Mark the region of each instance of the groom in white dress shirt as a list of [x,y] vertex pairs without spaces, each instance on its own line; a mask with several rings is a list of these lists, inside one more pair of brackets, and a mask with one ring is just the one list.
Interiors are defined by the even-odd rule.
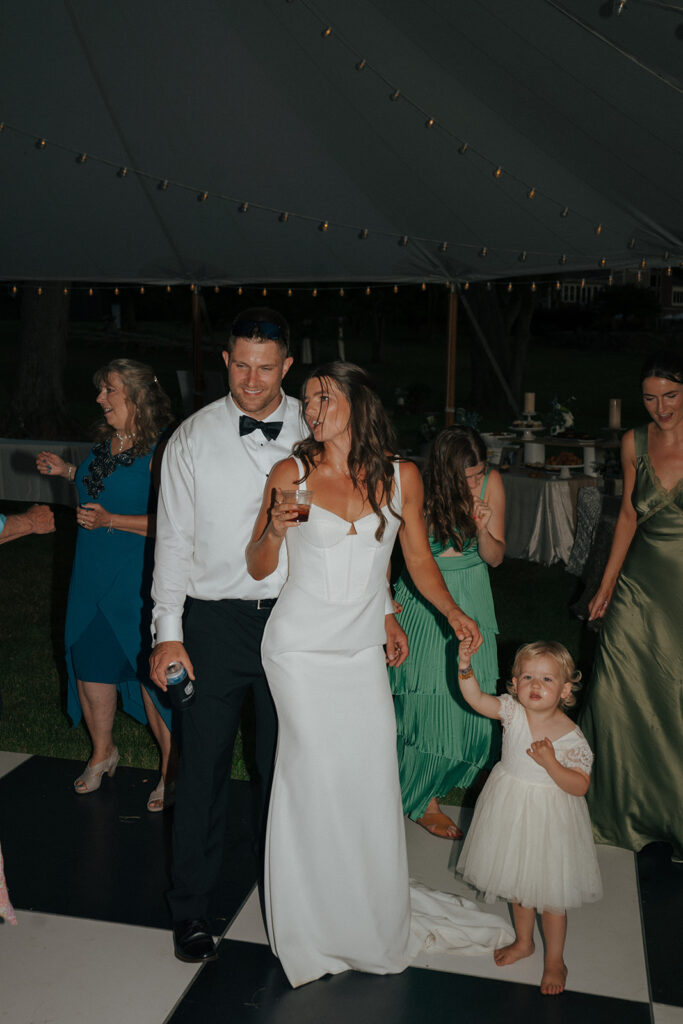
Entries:
[[[283,544],[278,570],[259,582],[248,574],[244,554],[260,506],[266,479],[275,463],[289,455],[293,445],[308,432],[300,415],[300,402],[285,395],[280,386],[292,363],[287,321],[273,309],[253,308],[238,315],[222,355],[228,370],[230,394],[187,418],[172,437],[164,452],[157,519],[154,580],[152,589],[154,649],[150,661],[150,678],[165,690],[165,669],[172,661],[181,662],[197,683],[194,703],[181,713],[180,755],[173,828],[172,888],[168,895],[173,923],[175,956],[193,963],[217,958],[208,920],[209,900],[223,864],[223,843],[228,817],[228,792],[234,744],[245,694],[252,687],[256,714],[256,764],[259,774],[261,826],[264,820],[276,739],[276,717],[259,656],[264,627],[286,576],[286,550]],[[392,663],[396,664],[408,655],[405,635],[391,615],[387,617]]]

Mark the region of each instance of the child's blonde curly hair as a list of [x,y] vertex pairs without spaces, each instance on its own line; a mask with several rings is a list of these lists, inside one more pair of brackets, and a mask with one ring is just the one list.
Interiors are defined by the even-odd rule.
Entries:
[[[560,667],[564,681],[572,683],[572,691],[567,697],[560,701],[560,706],[566,709],[573,707],[577,703],[575,694],[580,688],[580,681],[583,675],[576,667],[573,659],[568,650],[561,643],[550,641],[536,641],[522,646],[517,650],[512,667],[512,677],[516,679],[520,675],[523,662],[528,659],[546,655],[552,657]],[[506,684],[508,692],[517,700],[514,689],[514,685],[511,678]]]

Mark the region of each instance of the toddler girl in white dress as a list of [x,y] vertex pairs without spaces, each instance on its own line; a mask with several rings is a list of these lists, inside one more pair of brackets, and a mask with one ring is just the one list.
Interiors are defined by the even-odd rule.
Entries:
[[567,973],[563,953],[566,930],[566,908],[601,899],[602,889],[590,820],[584,796],[588,788],[593,755],[582,733],[561,709],[575,704],[573,693],[581,677],[568,651],[557,642],[538,642],[522,646],[516,654],[508,695],[497,697],[482,692],[471,668],[469,643],[462,642],[459,653],[459,679],[462,695],[474,710],[490,718],[500,718],[503,725],[502,758],[493,769],[477,801],[474,816],[458,862],[458,872],[483,894],[487,903],[501,897],[511,902],[517,940],[495,951],[494,960],[500,967],[534,953],[533,932],[536,912],[541,913],[545,945],[544,970],[540,992],[553,996],[564,990]]

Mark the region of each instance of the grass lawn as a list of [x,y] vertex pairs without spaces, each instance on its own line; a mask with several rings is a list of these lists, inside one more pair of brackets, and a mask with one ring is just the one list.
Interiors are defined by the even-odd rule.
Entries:
[[[56,507],[57,534],[41,537],[31,537],[0,547],[3,583],[0,593],[0,620],[3,624],[3,668],[0,683],[4,705],[0,729],[0,749],[86,760],[90,753],[90,743],[83,723],[74,729],[65,713],[66,678],[64,668],[63,627],[75,532],[72,512],[66,508]],[[491,573],[500,631],[501,675],[506,679],[514,652],[518,644],[540,638],[559,640],[570,649],[587,675],[591,659],[590,642],[592,637],[567,610],[579,583],[558,565],[547,567],[510,559]],[[116,716],[115,737],[124,764],[156,770],[158,762],[157,748],[149,731],[119,711]],[[240,741],[234,754],[233,775],[236,779],[249,777]],[[3,502],[1,512],[20,511],[26,506]],[[459,803],[466,798],[463,791],[453,790],[448,800]],[[246,724],[245,736],[252,734],[250,724]]]

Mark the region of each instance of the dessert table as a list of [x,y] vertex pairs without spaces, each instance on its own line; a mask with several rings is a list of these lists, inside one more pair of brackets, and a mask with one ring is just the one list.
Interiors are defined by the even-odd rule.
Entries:
[[506,556],[551,565],[557,562],[568,562],[572,550],[576,525],[576,509],[578,493],[581,487],[598,487],[598,479],[575,473],[568,480],[540,470],[513,468],[501,473],[506,496]]
[[54,452],[69,462],[78,465],[86,458],[92,446],[90,442],[24,440],[0,437],[0,496],[1,500],[76,505],[77,491],[73,484],[62,478],[39,474],[35,465],[37,454],[44,449]]

